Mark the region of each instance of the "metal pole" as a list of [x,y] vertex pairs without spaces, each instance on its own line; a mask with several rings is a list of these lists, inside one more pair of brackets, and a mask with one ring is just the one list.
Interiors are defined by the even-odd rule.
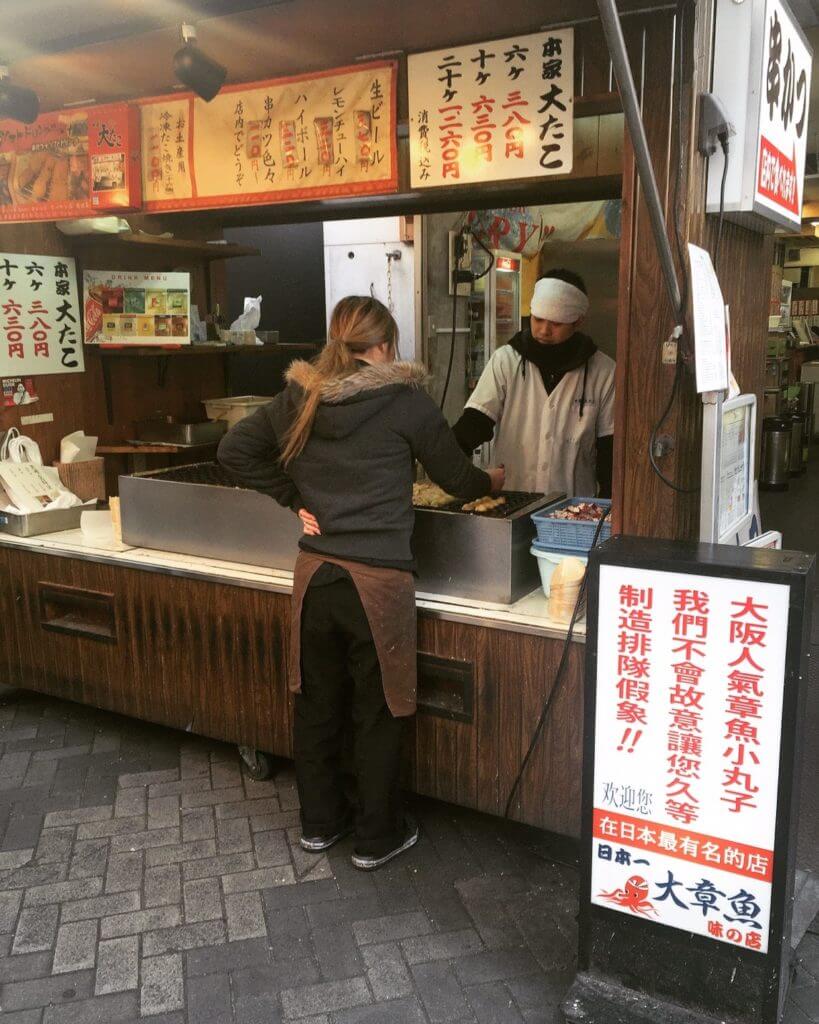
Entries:
[[603,28],[616,76],[625,116],[635,155],[638,177],[644,193],[663,273],[677,323],[681,323],[683,315],[681,295],[659,194],[643,125],[638,98],[629,62],[619,17],[614,0],[597,0]]

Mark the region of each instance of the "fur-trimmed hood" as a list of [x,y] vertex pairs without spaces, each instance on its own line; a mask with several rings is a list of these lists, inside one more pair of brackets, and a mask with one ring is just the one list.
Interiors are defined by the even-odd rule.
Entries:
[[286,382],[306,391],[319,384],[323,403],[339,404],[351,399],[386,387],[398,385],[414,388],[422,388],[430,377],[423,364],[412,362],[397,362],[378,364],[366,364],[362,362],[360,371],[346,377],[321,380],[314,365],[304,360],[292,362],[285,375]]
[[289,389],[300,393],[318,387],[322,396],[312,430],[318,437],[339,438],[347,436],[363,423],[383,410],[401,394],[423,388],[429,376],[424,365],[412,362],[397,362],[371,365],[363,363],[357,372],[342,378],[321,378],[313,364],[300,360],[291,364],[285,376]]

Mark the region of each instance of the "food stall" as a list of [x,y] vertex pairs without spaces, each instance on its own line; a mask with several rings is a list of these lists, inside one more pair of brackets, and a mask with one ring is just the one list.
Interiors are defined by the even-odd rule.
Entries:
[[[74,259],[80,282],[84,271],[190,275],[190,305],[209,315],[225,303],[225,261],[249,256],[247,247],[224,241],[224,231],[241,226],[440,213],[613,199],[622,201],[617,298],[617,395],[612,520],[614,531],[685,538],[696,533],[696,499],[661,482],[647,458],[646,443],[670,395],[676,367],[663,363],[660,343],[670,332],[672,321],[606,51],[593,5],[511,3],[476,20],[471,5],[418,3],[399,33],[375,4],[361,4],[366,41],[329,2],[289,7],[286,19],[262,9],[205,23],[201,45],[229,69],[230,130],[250,131],[238,112],[251,82],[269,91],[288,76],[318,82],[386,67],[393,106],[381,177],[341,189],[322,178],[322,190],[310,192],[295,162],[282,193],[226,194],[219,180],[196,175],[196,195],[182,165],[198,143],[186,135],[160,198],[151,195],[151,148],[170,123],[181,133],[192,99],[160,90],[176,42],[173,32],[94,48],[99,100],[107,100],[105,76],[110,70],[140,108],[143,128],[143,212],[128,215],[128,232],[71,236],[57,229],[59,215],[0,218],[0,252]],[[267,754],[290,756],[291,706],[286,687],[289,602],[296,524],[258,495],[242,494],[179,466],[212,461],[207,453],[135,445],[134,425],[160,410],[184,423],[203,420],[201,400],[232,393],[231,375],[245,359],[280,360],[315,351],[311,339],[287,339],[285,310],[281,312],[283,345],[85,345],[82,371],[37,375],[37,405],[3,409],[1,429],[16,426],[37,441],[47,462],[57,459],[59,439],[77,428],[99,437],[107,462],[108,495],[120,494],[123,540],[95,541],[77,530],[20,537],[0,532],[0,677],[5,681],[238,744],[255,772],[264,773]],[[524,496],[501,511],[420,510],[417,531],[424,552],[418,598],[419,711],[407,753],[407,783],[415,792],[501,815],[514,789],[510,817],[565,835],[579,834],[583,626],[551,618],[529,547],[531,513],[563,496]],[[467,43],[477,55],[482,42],[544,32],[544,21],[571,49],[572,152],[563,167],[545,168],[552,153],[536,152],[543,173],[461,181],[418,182],[407,139],[413,114],[405,86],[411,59]],[[709,74],[708,3],[686,12],[634,6],[623,20],[632,63],[642,70],[647,134],[662,192],[684,240],[707,244],[711,230],[703,211],[704,167],[688,145],[696,98]],[[769,241],[739,226],[725,225],[723,290],[732,307],[734,367],[747,390],[762,392],[764,359],[758,359],[770,262]],[[664,426],[663,473],[681,485],[690,485],[698,465],[696,397],[683,388]],[[45,107],[84,97],[75,72],[77,51],[31,58],[14,69],[18,81],[40,89]],[[331,125],[309,115],[322,175],[330,168]],[[236,505],[247,505],[242,551],[214,544],[236,534]],[[311,46],[282,47],[274,61],[257,39],[312,39]],[[545,703],[549,714],[522,776],[518,779]],[[113,459],[134,456],[150,471],[135,477]],[[669,114],[685,96],[679,134]],[[417,321],[427,313],[422,285]],[[359,123],[362,145],[372,126]]]

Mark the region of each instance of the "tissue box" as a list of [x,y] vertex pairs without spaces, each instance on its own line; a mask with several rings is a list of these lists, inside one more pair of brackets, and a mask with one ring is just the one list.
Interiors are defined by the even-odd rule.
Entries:
[[84,502],[92,499],[105,500],[106,494],[104,463],[104,459],[98,456],[86,461],[66,463],[58,462],[52,463],[58,472],[61,483]]

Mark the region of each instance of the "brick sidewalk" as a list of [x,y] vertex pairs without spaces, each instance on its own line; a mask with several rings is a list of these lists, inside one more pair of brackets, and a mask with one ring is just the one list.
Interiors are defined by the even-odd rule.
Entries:
[[[242,775],[235,748],[34,694],[6,690],[0,694],[0,1004],[4,1024],[123,1024],[145,1018],[156,1024],[359,1024],[445,1024],[455,1022],[552,1024],[563,1019],[557,1008],[573,977],[577,873],[531,852],[519,827],[428,801],[417,801],[423,839],[406,857],[370,876],[352,869],[349,839],[325,856],[306,855],[299,847],[297,801],[291,767],[283,761],[274,781],[256,783]],[[819,1019],[819,937],[807,935],[788,1019],[793,1024]]]

